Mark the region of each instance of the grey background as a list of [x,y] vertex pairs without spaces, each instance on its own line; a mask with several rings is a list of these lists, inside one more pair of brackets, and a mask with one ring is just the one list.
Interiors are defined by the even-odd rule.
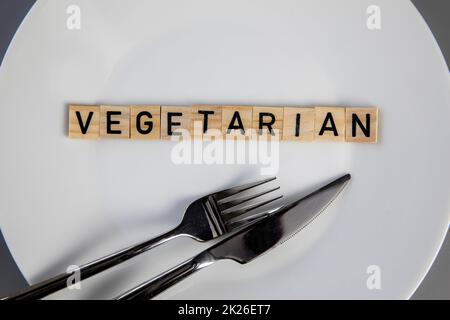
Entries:
[[[450,233],[430,271],[421,285],[413,296],[412,299],[450,299],[450,278],[449,274],[450,266]],[[444,54],[447,61],[447,65],[450,65],[450,20],[448,16],[450,12],[450,1],[446,0],[412,0],[430,27]],[[10,42],[21,22],[36,0],[0,0],[0,61],[2,60]],[[0,230],[0,297],[10,294],[29,285],[20,272],[11,255]]]

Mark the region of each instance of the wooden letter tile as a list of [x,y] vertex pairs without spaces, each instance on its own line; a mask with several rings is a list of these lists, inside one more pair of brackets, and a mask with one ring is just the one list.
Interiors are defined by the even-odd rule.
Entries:
[[279,107],[259,107],[255,106],[253,109],[253,118],[252,123],[253,133],[253,137],[266,137],[270,134],[273,136],[277,136],[279,140],[281,140],[283,129],[283,124],[284,112],[283,108]]
[[252,114],[253,108],[249,106],[222,106],[222,131],[224,135],[234,136],[239,137],[249,137],[249,131],[252,127]]
[[283,135],[283,140],[300,141],[314,141],[315,116],[315,108],[291,107],[285,107],[284,110]]
[[341,107],[315,107],[315,140],[322,141],[345,141],[346,122],[345,117],[345,108]]
[[212,137],[222,136],[222,107],[218,106],[200,106],[196,105],[192,107],[192,124],[193,128],[192,131],[195,138]]
[[131,139],[136,139],[153,140],[160,139],[160,106],[130,106],[130,135]]
[[99,138],[100,108],[99,106],[85,105],[69,105],[69,130],[68,134],[70,138],[89,139],[95,139]]
[[184,134],[192,135],[192,108],[189,106],[161,106],[161,139],[170,140],[172,136],[176,136]]
[[124,139],[128,139],[130,131],[129,129],[130,125],[130,108],[126,106],[108,106],[102,105],[100,108],[100,138]]
[[372,143],[377,143],[378,127],[378,108],[346,108],[346,141],[349,142]]

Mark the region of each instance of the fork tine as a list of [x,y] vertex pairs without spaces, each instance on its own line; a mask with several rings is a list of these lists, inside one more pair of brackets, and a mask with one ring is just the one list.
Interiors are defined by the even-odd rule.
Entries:
[[252,218],[234,219],[230,219],[232,220],[226,223],[228,231],[229,230],[230,231],[237,228],[241,226],[247,225],[257,220],[268,217],[270,214],[266,212],[261,212],[256,215],[251,217]]
[[282,207],[281,205],[277,207],[269,210],[265,210],[261,212],[258,212],[247,215],[243,215],[227,220],[228,226],[238,224],[236,225],[242,224],[246,224],[252,222],[261,218],[269,216],[278,210]]
[[280,186],[264,191],[242,198],[226,202],[219,203],[218,205],[219,209],[222,213],[226,213],[227,210],[236,206],[247,202],[254,199],[280,189]]
[[237,217],[250,211],[263,206],[279,199],[283,197],[282,195],[275,197],[265,201],[260,202],[250,206],[240,209],[227,213],[222,216],[225,221],[225,224],[232,219]]
[[226,198],[227,198],[240,192],[242,192],[252,188],[274,180],[276,179],[276,177],[273,177],[252,183],[246,184],[239,186],[220,191],[212,195],[215,197],[216,201],[220,202]]

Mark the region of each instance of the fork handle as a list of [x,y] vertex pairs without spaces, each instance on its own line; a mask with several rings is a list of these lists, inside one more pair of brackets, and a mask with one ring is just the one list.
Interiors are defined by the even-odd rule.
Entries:
[[196,256],[167,271],[144,283],[130,290],[115,299],[118,300],[149,300],[165,290],[186,278],[195,272],[215,262],[216,260],[208,251],[204,251]]
[[[163,243],[183,234],[178,228],[178,227],[157,237],[119,251],[84,265],[80,267],[79,271],[80,279],[83,280],[130,259]],[[39,299],[62,289],[69,285],[67,282],[69,278],[74,274],[71,273],[63,273],[49,279],[36,284],[24,290],[13,296],[4,298],[4,300],[26,300]]]

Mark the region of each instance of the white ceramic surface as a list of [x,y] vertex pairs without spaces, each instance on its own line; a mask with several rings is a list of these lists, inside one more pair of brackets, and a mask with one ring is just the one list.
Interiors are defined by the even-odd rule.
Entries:
[[[376,145],[321,143],[285,143],[281,145],[279,179],[284,193],[291,197],[347,171],[353,175],[352,183],[328,211],[309,228],[276,250],[245,266],[231,262],[222,262],[204,270],[158,297],[167,298],[408,298],[423,279],[442,243],[449,222],[450,160],[450,99],[448,71],[434,38],[416,9],[406,0],[215,1],[199,0],[183,1],[39,0],[29,13],[14,38],[0,69],[0,148],[0,226],[17,264],[31,283],[63,271],[71,264],[80,264],[162,232],[175,225],[189,202],[202,194],[259,178],[259,165],[234,166],[174,165],[170,159],[171,142],[109,141],[78,141],[67,138],[67,103],[163,103],[167,104],[226,103],[269,105],[311,105],[378,106],[380,110],[380,142]],[[82,290],[63,292],[53,298],[109,298],[199,251],[206,245],[178,239],[83,285]],[[371,31],[366,28],[366,9],[371,3],[381,6],[382,30]],[[77,4],[81,9],[81,30],[71,31],[66,28],[68,4]],[[381,266],[382,290],[367,290],[368,265]]]

